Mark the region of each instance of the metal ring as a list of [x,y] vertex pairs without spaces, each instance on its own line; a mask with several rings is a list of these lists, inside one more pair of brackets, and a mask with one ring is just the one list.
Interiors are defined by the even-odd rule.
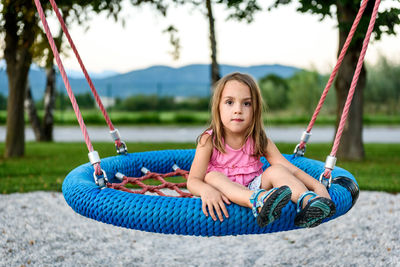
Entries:
[[117,154],[121,154],[126,155],[128,151],[126,144],[124,141],[120,141],[121,145],[120,146],[116,144],[116,146],[115,144]]
[[102,176],[101,178],[98,178],[95,171],[93,173],[94,180],[96,184],[97,185],[102,188],[105,188],[107,183],[108,183],[108,180],[106,172],[102,169],[101,168]]
[[301,150],[300,148],[300,144],[296,144],[298,145],[295,147],[293,154],[294,153],[296,157],[299,156],[304,156],[306,149],[306,145],[304,145],[304,146]]
[[328,189],[330,188],[332,180],[332,175],[329,176],[331,177],[324,179],[325,178],[324,176],[324,172],[322,172],[319,178],[319,182],[322,184]]

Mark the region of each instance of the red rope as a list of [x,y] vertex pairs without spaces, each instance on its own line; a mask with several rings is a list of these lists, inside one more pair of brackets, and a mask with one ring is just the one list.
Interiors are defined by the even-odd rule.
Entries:
[[[178,192],[179,196],[174,196],[176,197],[193,197],[193,195],[187,192],[183,192],[180,188],[186,188],[186,182],[182,183],[174,183],[166,181],[165,178],[169,177],[180,176],[184,177],[187,181],[189,172],[181,169],[177,169],[176,171],[164,174],[149,172],[145,175],[141,177],[130,177],[124,176],[122,183],[108,183],[107,187],[131,193],[140,194],[144,194],[147,192],[155,193],[161,196],[166,196],[173,197],[173,195],[167,195],[160,190],[162,189],[168,189]],[[147,185],[142,181],[152,179],[162,183],[159,185]],[[142,190],[133,190],[126,187],[127,184],[138,185]]]
[[[331,87],[343,60],[349,46],[356,30],[361,19],[368,2],[368,0],[364,0],[361,5],[357,15],[354,21],[350,31],[344,44],[335,66],[332,72],[324,90],[310,122],[307,128],[306,133],[310,133],[313,127],[321,109],[324,103],[328,93]],[[299,145],[299,149],[303,149],[306,143],[302,140]]]
[[[93,152],[93,147],[88,134],[87,129],[84,122],[78,105],[72,90],[68,79],[63,65],[53,38],[46,19],[41,5],[39,0],[34,0],[40,17],[44,28],[50,45],[54,55],[62,77],[69,97],[73,108],[77,118],[87,146],[89,152]],[[96,174],[101,174],[100,164],[95,164]]]
[[[352,80],[348,95],[344,106],[343,111],[341,118],[335,138],[334,143],[330,156],[336,157],[337,150],[340,144],[340,140],[346,123],[351,103],[357,84],[359,77],[363,64],[364,59],[367,49],[369,42],[374,26],[378,12],[379,5],[381,1],[380,0],[376,0],[367,31],[367,33],[364,39],[362,48],[357,64],[356,68],[355,73]],[[324,176],[329,178],[331,170],[326,168]]]
[[354,75],[352,81],[348,95],[343,111],[338,129],[335,139],[331,154],[331,156],[335,156],[338,149],[340,143],[340,139],[346,122],[349,110],[354,93],[359,77],[363,64],[364,59],[372,32],[373,30],[377,15],[380,2],[380,0],[376,0],[370,22],[368,28],[366,36],[364,40],[362,50],[359,57]]
[[[91,90],[98,105],[109,127],[110,131],[114,131],[114,127],[108,114],[104,106],[103,105],[101,100],[89,75],[81,58],[71,37],[67,28],[60,12],[54,0],[50,0],[50,2],[53,8],[60,23],[62,29],[65,34],[74,53],[77,59],[82,70]],[[121,146],[120,141],[119,139],[115,141],[118,146]]]

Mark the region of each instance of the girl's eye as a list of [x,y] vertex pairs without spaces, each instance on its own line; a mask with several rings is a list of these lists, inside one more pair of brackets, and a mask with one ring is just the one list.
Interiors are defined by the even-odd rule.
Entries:
[[251,106],[251,102],[247,101],[249,102],[244,102],[244,106],[249,106],[247,107]]
[[229,105],[233,104],[233,101],[231,100],[226,100],[226,102],[225,103]]

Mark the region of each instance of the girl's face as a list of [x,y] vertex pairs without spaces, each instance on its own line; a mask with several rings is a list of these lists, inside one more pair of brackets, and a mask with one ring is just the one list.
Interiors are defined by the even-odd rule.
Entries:
[[250,88],[246,85],[236,80],[229,80],[225,85],[222,93],[221,98],[219,105],[220,117],[226,133],[244,134],[248,128],[251,124],[253,117],[252,98],[251,100]]

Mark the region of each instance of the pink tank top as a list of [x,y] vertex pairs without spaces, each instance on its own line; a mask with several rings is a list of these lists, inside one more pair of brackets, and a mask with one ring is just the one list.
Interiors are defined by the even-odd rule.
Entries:
[[[231,148],[228,144],[225,144],[225,153],[222,153],[214,147],[212,153],[209,164],[207,169],[207,173],[212,171],[216,171],[225,174],[229,179],[242,185],[246,186],[257,176],[263,173],[262,167],[263,165],[259,158],[252,156],[254,149],[254,143],[250,137],[243,146],[239,149],[235,149]],[[212,130],[208,130],[210,131],[205,132],[211,136]]]

